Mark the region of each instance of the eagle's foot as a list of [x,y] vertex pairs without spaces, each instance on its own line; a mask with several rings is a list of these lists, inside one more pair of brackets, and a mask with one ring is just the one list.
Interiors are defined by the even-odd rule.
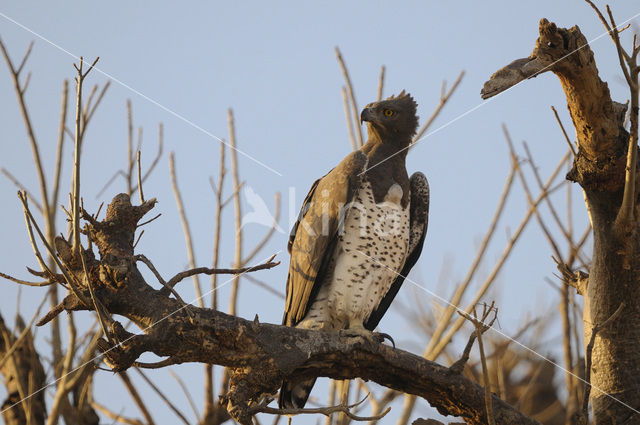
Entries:
[[389,335],[385,333],[372,332],[363,327],[351,327],[351,328],[339,330],[338,334],[342,337],[351,338],[361,338],[372,343],[381,344],[387,339],[391,342],[395,349],[395,344],[393,338]]

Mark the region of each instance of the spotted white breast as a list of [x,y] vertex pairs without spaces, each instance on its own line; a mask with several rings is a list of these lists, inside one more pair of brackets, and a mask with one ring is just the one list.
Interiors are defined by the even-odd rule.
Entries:
[[369,182],[365,177],[355,199],[349,207],[345,219],[343,228],[338,237],[333,255],[324,280],[315,300],[304,319],[297,326],[312,329],[346,329],[356,327],[360,328],[385,295],[405,262],[408,247],[410,227],[409,206],[402,208],[400,203],[403,196],[403,190],[399,184],[392,184],[382,203],[375,203],[373,192]]

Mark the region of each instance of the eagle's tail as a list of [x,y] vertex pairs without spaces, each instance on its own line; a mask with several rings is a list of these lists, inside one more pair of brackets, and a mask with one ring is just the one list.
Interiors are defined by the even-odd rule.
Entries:
[[302,408],[304,407],[316,380],[315,378],[307,380],[294,382],[283,381],[279,396],[279,408],[284,409]]

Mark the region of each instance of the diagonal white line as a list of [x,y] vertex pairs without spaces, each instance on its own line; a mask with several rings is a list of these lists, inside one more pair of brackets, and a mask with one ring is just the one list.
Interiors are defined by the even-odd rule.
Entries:
[[[93,69],[113,81],[153,104],[168,113],[191,126],[210,137],[215,139],[249,159],[281,177],[283,176],[282,174],[249,154],[231,145],[222,139],[178,113],[132,87],[94,65]],[[0,16],[56,48],[77,60],[81,60],[79,57],[26,26],[18,22],[0,11]]]
[[[503,91],[480,103],[474,107],[459,115],[432,131],[426,134],[418,140],[414,141],[407,146],[375,164],[358,175],[361,175],[370,170],[385,162],[391,158],[410,148],[430,136],[437,133],[483,106],[488,104],[496,99],[503,94],[509,91],[526,80],[533,78],[546,71],[551,67],[569,56],[588,46],[592,43],[609,34],[607,30],[605,32],[592,39],[585,44],[570,52],[564,56],[538,71],[529,77],[517,83]],[[626,19],[615,27],[616,30],[621,26],[640,16],[640,12]]]
[[[609,394],[577,375],[557,363],[525,345],[494,327],[488,324],[483,322],[485,326],[507,339],[563,371],[595,389],[615,401],[621,404],[640,415],[640,412],[631,406]],[[435,298],[454,308],[459,312],[466,313],[465,310],[453,304],[446,299],[440,296],[414,281],[406,276],[404,276],[385,264],[361,251],[357,249],[355,250],[370,260],[391,271],[396,275],[411,283],[429,294]]]
[[[39,393],[87,365],[103,355],[127,342],[135,336],[141,335],[159,323],[179,312],[185,308],[190,306],[193,307],[194,302],[208,295],[232,282],[235,278],[250,272],[252,270],[250,269],[246,271],[235,275],[226,281],[198,297],[194,298],[191,302],[181,307],[158,320],[147,327],[142,329],[140,333],[135,333],[123,341],[111,347],[107,350],[82,364],[53,381],[43,386],[37,390],[26,396],[22,399],[12,404],[1,411],[0,414],[3,414],[17,405]],[[261,264],[272,256],[270,256],[262,260],[259,264]],[[279,254],[283,251],[279,250],[275,255]]]

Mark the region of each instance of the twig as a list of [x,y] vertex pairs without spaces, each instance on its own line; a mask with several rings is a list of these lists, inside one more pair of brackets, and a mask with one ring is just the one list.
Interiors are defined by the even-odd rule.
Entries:
[[4,364],[14,352],[20,345],[25,337],[30,331],[32,326],[36,319],[39,315],[42,307],[46,301],[47,297],[45,296],[36,310],[36,311],[29,323],[26,325],[20,334],[15,340],[11,346],[4,352],[2,357],[0,360],[0,370],[4,365]]
[[512,163],[509,174],[507,178],[497,206],[490,224],[481,243],[476,252],[476,255],[465,277],[457,287],[455,292],[450,301],[450,304],[442,317],[441,317],[429,343],[423,355],[433,360],[433,357],[430,355],[446,329],[455,311],[455,305],[459,305],[478,268],[482,261],[500,218],[512,187],[516,171],[516,164]]
[[281,194],[277,191],[274,196],[275,210],[273,218],[273,222],[271,226],[261,241],[257,243],[253,249],[241,262],[241,264],[246,264],[253,260],[253,259],[264,247],[268,242],[271,238],[278,226],[280,215]]
[[261,264],[255,266],[229,269],[223,268],[218,268],[216,269],[203,267],[195,268],[178,273],[167,282],[167,286],[172,288],[182,280],[193,275],[202,274],[210,275],[215,274],[231,274],[236,275],[272,268],[280,264],[280,262],[275,262],[271,261],[275,258],[275,254],[268,259],[268,260]]
[[163,214],[159,213],[157,215],[148,220],[138,224],[137,225],[138,228],[150,223],[155,220],[159,218],[159,217]]
[[67,272],[63,265],[57,257],[33,217],[28,207],[26,196],[19,192],[18,196],[23,205],[24,214],[30,239],[34,248],[35,254],[38,259],[43,270],[50,275],[54,274],[44,263],[41,256],[34,239],[31,224],[32,224],[38,234],[48,253],[55,262],[63,274],[74,295],[87,306],[92,305],[84,296],[76,285],[73,279]]
[[553,105],[551,107],[557,122],[564,136],[564,138],[572,152],[574,157],[578,156],[577,155],[575,148],[568,135],[560,118],[558,113]]
[[141,165],[141,153],[139,149],[137,152],[137,162],[138,182],[138,189],[140,201],[141,204],[145,203],[144,198],[142,186]]
[[190,406],[197,420],[197,423],[201,423],[201,419],[194,402],[187,388],[184,383],[181,379],[176,373],[169,369],[169,374],[174,378],[182,390],[185,395]]
[[[343,59],[340,50],[336,45],[335,49],[336,57],[338,61],[345,80],[351,106],[352,113],[353,117],[357,120],[359,116],[358,113],[358,108],[353,88],[346,65]],[[355,126],[357,135],[358,147],[360,147],[364,145],[362,131],[359,121]]]
[[355,137],[353,128],[354,124],[352,115],[348,100],[346,88],[343,86],[341,90],[346,121],[349,138],[352,148],[354,151],[358,149],[358,145]]
[[[473,317],[465,313],[459,312],[460,315],[473,323],[478,341],[478,345],[480,353],[482,367],[483,373],[484,391],[487,420],[489,425],[495,425],[495,419],[493,414],[492,399],[490,388],[489,373],[487,366],[482,339],[482,334],[488,330],[493,324],[497,318],[497,308],[494,307],[494,301],[490,305],[484,304],[482,318],[478,319],[475,308],[473,312]],[[491,312],[494,312],[494,316],[490,323],[486,324],[485,322]]]
[[379,80],[377,95],[377,101],[382,101],[384,82],[385,76],[385,72],[386,70],[384,65],[382,65],[381,68]]
[[[513,248],[540,202],[560,187],[564,182],[559,185],[550,188],[552,182],[554,181],[562,167],[568,158],[568,153],[560,161],[558,165],[545,184],[544,190],[540,194],[528,211],[518,227],[508,242],[501,256],[496,263],[494,267],[479,289],[474,297],[465,310],[466,312],[470,312],[484,294],[494,280],[512,251]],[[463,324],[464,319],[460,318],[449,330],[445,336],[436,344],[428,358],[435,359],[448,343]]]
[[0,272],[0,277],[1,277],[14,282],[22,285],[38,287],[47,286],[56,283],[54,280],[50,280],[42,282],[32,282],[23,280],[16,278],[13,277],[4,273]]
[[44,168],[42,164],[37,141],[26,105],[23,91],[19,81],[20,74],[25,64],[31,50],[32,44],[31,44],[21,62],[20,66],[16,69],[8,54],[4,44],[0,38],[0,49],[9,68],[11,73],[20,109],[27,132],[33,156],[40,187],[43,211],[49,211],[50,209],[46,180],[44,172]]
[[68,80],[65,79],[63,83],[61,106],[60,121],[58,135],[58,140],[56,152],[56,158],[53,182],[51,211],[48,213],[53,216],[52,219],[53,220],[57,211],[57,206],[59,195],[60,179],[62,167],[63,150],[64,142],[64,130],[66,126],[66,122],[68,98]]
[[147,383],[162,399],[167,405],[186,425],[191,425],[187,419],[184,415],[164,394],[140,369],[136,367],[135,371],[136,370]]
[[86,72],[83,72],[83,58],[80,57],[79,65],[74,65],[79,75],[75,78],[76,84],[76,103],[75,136],[74,161],[73,182],[73,207],[72,212],[73,216],[72,227],[72,251],[74,256],[81,256],[80,237],[80,168],[81,146],[84,129],[86,123],[82,123],[82,89],[84,80],[98,61],[100,57],[97,57]]
[[[178,209],[183,229],[185,240],[187,247],[187,253],[191,267],[195,269],[195,257],[189,224],[184,210],[184,206],[179,188],[178,187],[175,166],[174,153],[172,152],[169,156],[169,164],[172,186]],[[197,274],[193,274],[193,279],[194,287],[199,308],[200,307],[204,307],[199,279]]]
[[128,391],[144,417],[147,425],[154,425],[154,421],[140,395],[136,388],[133,385],[126,371],[118,372],[118,376],[120,377]]
[[109,418],[114,420],[118,422],[130,425],[145,425],[143,422],[137,419],[133,419],[124,417],[109,410],[105,407],[95,401],[91,401],[91,406]]
[[[219,164],[219,172],[217,188],[213,186],[216,197],[216,206],[214,226],[212,261],[212,267],[217,269],[219,262],[219,253],[221,237],[222,203],[222,194],[225,176],[226,175],[225,160],[225,144],[221,142],[220,145]],[[211,280],[212,292],[212,308],[217,310],[218,306],[217,281],[217,275],[213,273]]]
[[[460,72],[460,73],[449,90],[445,93],[442,93],[438,104],[430,116],[417,133],[412,142],[413,145],[418,142],[439,114],[449,99],[453,94],[461,82],[465,74],[464,70]],[[443,88],[445,87],[443,82]]]
[[45,212],[40,204],[24,186],[21,182],[16,179],[6,168],[0,166],[0,172],[15,185],[18,189],[26,194],[28,198],[34,205],[38,210],[41,214],[45,215]]
[[250,274],[246,274],[244,277],[249,281],[264,289],[274,295],[278,297],[278,298],[285,299],[285,295],[282,292],[275,289],[266,283],[261,280],[256,278]]
[[139,254],[133,257],[136,261],[140,261],[144,263],[154,275],[156,278],[163,286],[166,290],[170,291],[182,306],[190,313],[190,309],[186,308],[188,306],[180,296],[173,288],[172,286],[169,286],[159,273],[153,264],[144,254]]
[[[242,214],[239,191],[240,187],[240,183],[239,170],[237,156],[237,143],[235,133],[235,126],[233,113],[232,109],[228,109],[228,120],[231,163],[234,192],[233,196],[234,202],[234,223],[235,233],[234,268],[242,268],[243,235],[241,222]],[[239,286],[239,276],[237,275],[233,278],[229,306],[229,314],[235,315],[237,308],[237,301]]]

